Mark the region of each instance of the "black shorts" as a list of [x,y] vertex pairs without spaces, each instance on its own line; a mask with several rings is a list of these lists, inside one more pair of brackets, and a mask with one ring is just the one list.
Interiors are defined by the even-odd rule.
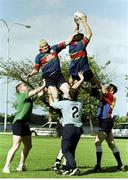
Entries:
[[59,88],[60,88],[61,85],[66,82],[62,73],[61,72],[57,72],[49,75],[45,75],[45,81],[47,89],[49,86],[53,86]]
[[30,136],[31,134],[30,127],[29,129],[29,124],[26,122],[21,121],[23,120],[19,120],[17,121],[13,124],[12,125],[12,129],[13,135],[22,136],[20,137],[25,136]]
[[110,133],[113,127],[113,120],[110,118],[106,119],[101,120],[100,118],[100,129],[99,130],[104,132],[108,134]]
[[[85,81],[90,81],[93,77],[94,76],[92,71],[90,69],[87,71],[83,72],[84,80]],[[75,80],[80,80],[79,76],[74,76],[73,74],[72,79]]]

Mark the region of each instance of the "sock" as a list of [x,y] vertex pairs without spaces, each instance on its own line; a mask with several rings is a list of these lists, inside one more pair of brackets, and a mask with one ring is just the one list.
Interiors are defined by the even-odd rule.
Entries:
[[122,162],[120,157],[120,153],[118,152],[114,153],[113,153],[116,160],[118,164],[118,166],[122,165]]
[[121,160],[119,151],[117,147],[115,145],[112,150],[114,156],[118,164],[118,165],[122,165],[122,161]]
[[57,158],[56,157],[56,162],[62,163],[61,162],[61,160]]
[[97,165],[100,167],[101,162],[102,152],[98,152],[96,153],[97,159]]
[[96,153],[97,161],[97,165],[100,167],[102,155],[102,150],[101,146],[96,146]]

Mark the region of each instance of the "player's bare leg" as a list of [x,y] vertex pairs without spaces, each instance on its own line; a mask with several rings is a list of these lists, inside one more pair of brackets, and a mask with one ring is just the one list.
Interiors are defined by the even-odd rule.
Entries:
[[106,141],[108,145],[108,146],[112,151],[115,158],[117,162],[117,170],[122,171],[126,170],[125,169],[123,164],[121,160],[120,153],[116,145],[115,144],[112,132],[109,132],[111,133],[107,136]]
[[19,148],[22,141],[22,137],[14,135],[13,136],[13,144],[11,148],[8,152],[6,161],[5,165],[3,169],[3,173],[10,173],[9,167],[11,162],[13,159],[16,152]]
[[18,171],[22,171],[26,170],[25,163],[27,157],[31,148],[32,148],[32,145],[31,136],[24,136],[22,140],[22,141],[24,145],[24,147],[21,153],[20,162],[16,170]]
[[59,100],[58,97],[58,91],[56,87],[50,86],[48,88],[48,94],[51,94],[54,100]]
[[69,99],[70,98],[69,93],[69,89],[70,87],[68,83],[63,83],[60,87],[60,89],[63,93],[64,94],[64,98],[68,98]]

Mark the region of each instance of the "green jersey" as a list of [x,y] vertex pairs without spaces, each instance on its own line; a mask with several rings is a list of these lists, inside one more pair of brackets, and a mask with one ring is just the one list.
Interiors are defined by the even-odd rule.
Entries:
[[16,107],[15,119],[14,117],[13,123],[15,123],[15,122],[20,120],[28,122],[30,120],[32,112],[33,102],[31,98],[29,97],[29,93],[27,92],[23,92],[25,93],[18,93],[16,96],[15,109]]

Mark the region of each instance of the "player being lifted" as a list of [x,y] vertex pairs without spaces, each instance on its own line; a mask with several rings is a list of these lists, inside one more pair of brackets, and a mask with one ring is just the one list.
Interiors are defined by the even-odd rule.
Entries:
[[61,72],[60,61],[58,55],[72,40],[72,37],[65,41],[60,43],[56,45],[50,46],[46,40],[42,39],[39,44],[39,49],[40,53],[36,56],[35,60],[35,64],[34,68],[31,73],[27,76],[30,77],[38,73],[40,68],[42,69],[42,76],[45,80],[46,85],[46,89],[47,87],[49,92],[50,89],[52,95],[54,99],[58,99],[58,93],[57,88],[61,90],[64,94],[65,99],[66,98],[69,98],[69,86],[67,82],[65,80],[62,73]]
[[[71,79],[70,83],[72,83],[79,80],[78,72],[83,72],[84,77],[84,81],[87,81],[91,83],[91,95],[93,96],[97,96],[98,90],[99,87],[100,89],[100,84],[96,79],[94,75],[89,66],[87,54],[86,47],[88,44],[91,38],[92,34],[92,32],[87,22],[87,17],[85,14],[78,12],[74,14],[74,20],[76,24],[76,33],[73,38],[71,43],[69,45],[69,52],[71,60],[71,62],[69,66],[69,71]],[[85,35],[79,32],[80,21],[83,25],[85,30]]]

